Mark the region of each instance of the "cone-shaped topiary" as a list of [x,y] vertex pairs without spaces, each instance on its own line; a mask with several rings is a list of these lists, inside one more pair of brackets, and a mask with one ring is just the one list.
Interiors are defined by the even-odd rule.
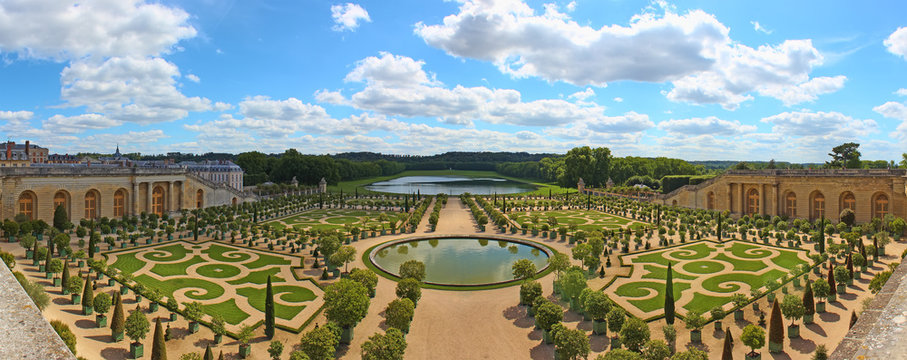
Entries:
[[850,319],[849,328],[850,329],[855,325],[858,320],[858,318],[854,311],[852,311]]
[[265,304],[265,334],[269,339],[273,338],[275,331],[275,316],[274,305],[273,292],[271,280],[271,276],[268,276],[267,282]]
[[213,353],[210,347],[210,345],[207,345],[206,348],[203,358],[203,360],[214,360]]
[[66,283],[67,285],[70,277],[70,275],[68,261],[67,259],[64,263],[63,269],[61,277],[63,287],[66,288]]
[[124,311],[122,305],[122,301],[121,297],[117,291],[114,298],[115,300],[115,304],[114,313],[111,322],[110,328],[113,335],[115,339],[119,337],[120,340],[125,329],[125,318]]
[[83,288],[83,292],[81,302],[83,305],[83,315],[90,315],[90,310],[92,309],[94,297],[93,293],[93,289],[90,280],[90,275],[85,280],[85,284]]
[[815,313],[815,303],[813,291],[811,281],[807,279],[806,285],[806,289],[803,295],[802,300],[805,310],[804,315],[811,315]]
[[833,295],[837,294],[836,287],[836,282],[835,277],[833,272],[834,268],[833,264],[829,260],[828,280],[828,284],[829,282],[830,289],[829,293]]
[[665,301],[664,305],[665,313],[665,319],[667,324],[674,324],[675,316],[675,304],[673,290],[672,265],[669,261],[668,266],[665,291]]
[[151,360],[167,360],[165,339],[164,336],[160,320],[160,318],[156,319],[151,354]]
[[722,360],[733,360],[732,349],[733,351],[733,345],[731,339],[730,331],[726,331],[723,345],[722,356]]
[[783,347],[784,335],[784,331],[782,314],[780,308],[778,298],[773,303],[769,327],[769,334],[770,352],[780,352]]

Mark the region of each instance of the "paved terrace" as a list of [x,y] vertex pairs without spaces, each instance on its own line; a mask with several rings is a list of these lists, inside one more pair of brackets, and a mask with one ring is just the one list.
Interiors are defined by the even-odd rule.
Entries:
[[902,359],[907,358],[907,266],[903,262],[894,272],[889,280],[883,288],[876,296],[869,308],[862,312],[858,321],[841,342],[832,354],[831,359],[839,360],[860,359]]
[[49,360],[63,360],[76,359],[50,325],[6,266],[0,264],[0,335],[0,359]]

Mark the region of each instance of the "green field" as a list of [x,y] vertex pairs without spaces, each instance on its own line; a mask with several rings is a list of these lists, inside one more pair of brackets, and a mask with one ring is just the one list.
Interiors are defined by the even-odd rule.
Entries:
[[524,193],[521,195],[548,195],[550,190],[555,194],[563,193],[569,191],[576,192],[576,188],[564,188],[554,184],[536,182],[536,181],[505,176],[493,171],[451,170],[409,170],[398,174],[387,176],[375,177],[350,181],[339,182],[338,184],[329,186],[328,190],[332,192],[338,192],[342,190],[345,193],[352,194],[358,190],[358,194],[376,193],[363,188],[365,186],[375,182],[384,181],[407,176],[457,176],[478,178],[481,177],[496,177],[521,182],[528,183],[534,185],[537,189],[534,191]]
[[339,230],[343,229],[347,225],[355,226],[361,229],[368,229],[373,226],[379,229],[386,226],[388,222],[379,221],[381,214],[385,214],[389,218],[404,215],[403,213],[365,210],[347,209],[318,209],[308,211],[285,218],[268,222],[272,227],[279,228],[284,228],[291,227],[297,231],[310,230],[318,230],[322,231]]

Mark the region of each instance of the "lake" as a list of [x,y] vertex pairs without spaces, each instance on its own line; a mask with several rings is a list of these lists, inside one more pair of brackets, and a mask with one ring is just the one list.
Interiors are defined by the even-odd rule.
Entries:
[[500,178],[487,177],[475,178],[456,176],[406,176],[386,181],[377,182],[365,186],[366,189],[377,192],[402,194],[419,193],[427,195],[435,195],[441,193],[452,195],[459,195],[463,193],[467,193],[482,195],[523,193],[537,189],[532,185]]

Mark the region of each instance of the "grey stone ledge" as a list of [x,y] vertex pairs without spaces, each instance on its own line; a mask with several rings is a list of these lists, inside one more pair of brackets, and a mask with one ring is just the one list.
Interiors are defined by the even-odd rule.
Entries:
[[76,358],[53,329],[7,267],[0,262],[0,335],[0,359],[55,360],[75,360]]

